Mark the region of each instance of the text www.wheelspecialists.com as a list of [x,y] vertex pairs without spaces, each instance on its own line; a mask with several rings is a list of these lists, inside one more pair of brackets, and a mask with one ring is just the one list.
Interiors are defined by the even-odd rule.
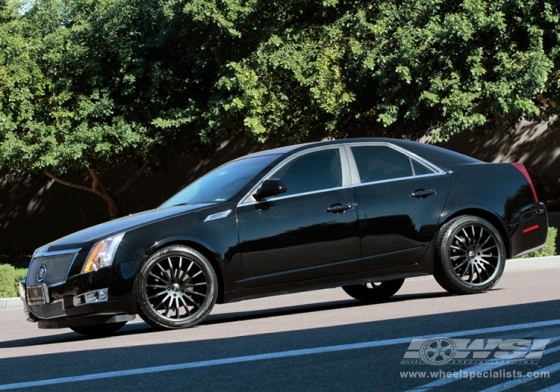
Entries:
[[550,372],[544,372],[535,371],[531,372],[525,372],[510,370],[512,371],[500,369],[501,370],[489,371],[478,371],[474,372],[464,371],[447,372],[443,370],[435,371],[400,371],[400,378],[439,379],[443,378],[464,379],[501,379],[538,378],[550,378]]

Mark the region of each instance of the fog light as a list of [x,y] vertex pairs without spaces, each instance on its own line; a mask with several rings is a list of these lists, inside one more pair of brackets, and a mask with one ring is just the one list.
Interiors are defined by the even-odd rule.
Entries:
[[86,294],[86,302],[91,303],[106,301],[107,299],[107,291],[105,290],[99,290],[97,291],[91,292]]
[[94,303],[103,302],[108,300],[108,289],[101,289],[82,294],[74,297],[73,302],[74,306],[79,306]]

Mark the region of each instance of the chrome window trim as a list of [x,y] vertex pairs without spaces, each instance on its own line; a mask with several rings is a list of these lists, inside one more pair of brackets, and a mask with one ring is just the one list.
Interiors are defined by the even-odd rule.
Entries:
[[422,175],[414,176],[399,177],[397,178],[384,180],[368,182],[354,184],[353,187],[359,187],[368,186],[374,184],[380,184],[400,181],[413,179],[420,178],[426,178],[438,176],[446,175],[445,171],[444,173],[434,172],[435,173]]
[[240,201],[237,206],[239,207],[248,205],[259,204],[260,202],[253,198],[253,194],[261,187],[262,183],[268,179],[273,178],[274,174],[284,166],[294,160],[304,155],[320,151],[338,149],[342,172],[342,185],[343,186],[295,194],[283,196],[277,196],[268,198],[267,201],[274,201],[286,199],[293,197],[318,193],[339,189],[347,188],[352,186],[352,175],[350,174],[349,161],[344,143],[342,142],[338,144],[327,145],[306,149],[297,153],[282,161],[269,171]]
[[[306,192],[295,194],[283,196],[278,196],[272,197],[267,199],[266,202],[270,202],[283,200],[298,197],[315,194],[320,193],[329,192],[329,191],[346,189],[350,189],[355,185],[349,184],[351,185],[347,185],[339,187],[323,189],[314,191]],[[262,203],[262,202],[256,201],[251,201],[245,202],[241,205],[240,203],[238,206],[244,206]]]
[[[399,146],[386,142],[365,142],[363,143],[350,143],[345,145],[347,151],[347,155],[350,162],[351,173],[353,180],[353,185],[358,186],[376,183],[383,183],[414,178],[446,174],[447,172],[423,158]],[[372,146],[378,146],[387,147],[401,153],[411,159],[413,159],[433,170],[433,173],[399,177],[385,180],[366,182],[362,183],[354,156],[352,151],[352,147],[370,147]],[[411,168],[414,174],[414,169],[412,166]]]
[[[437,176],[446,174],[448,173],[436,165],[417,155],[397,145],[387,142],[368,142],[350,143],[342,141],[340,144],[335,144],[306,149],[297,153],[282,161],[269,171],[241,200],[237,205],[238,207],[261,203],[252,196],[260,187],[265,180],[273,177],[274,173],[293,160],[303,155],[314,152],[338,148],[340,153],[343,185],[339,187],[325,189],[283,196],[281,195],[269,198],[267,201],[272,201],[288,199],[293,197],[314,194],[332,190],[349,188],[371,184],[405,180],[413,178]],[[408,176],[385,180],[361,183],[359,172],[351,148],[354,147],[368,147],[371,146],[381,146],[390,148],[401,153],[411,159],[415,160],[434,171],[433,173]],[[411,171],[415,172],[413,166]]]

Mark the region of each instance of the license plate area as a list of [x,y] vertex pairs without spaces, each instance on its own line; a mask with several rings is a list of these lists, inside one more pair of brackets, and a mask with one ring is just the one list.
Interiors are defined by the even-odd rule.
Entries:
[[43,284],[27,287],[27,301],[29,305],[40,305],[45,304],[50,302],[49,299],[48,290],[46,284]]

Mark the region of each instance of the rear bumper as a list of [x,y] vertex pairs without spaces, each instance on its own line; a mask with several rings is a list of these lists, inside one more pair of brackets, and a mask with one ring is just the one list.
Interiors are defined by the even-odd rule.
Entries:
[[530,211],[525,212],[516,224],[510,227],[512,233],[511,252],[510,259],[542,248],[545,244],[548,232],[548,218],[545,205],[541,202],[535,205]]

